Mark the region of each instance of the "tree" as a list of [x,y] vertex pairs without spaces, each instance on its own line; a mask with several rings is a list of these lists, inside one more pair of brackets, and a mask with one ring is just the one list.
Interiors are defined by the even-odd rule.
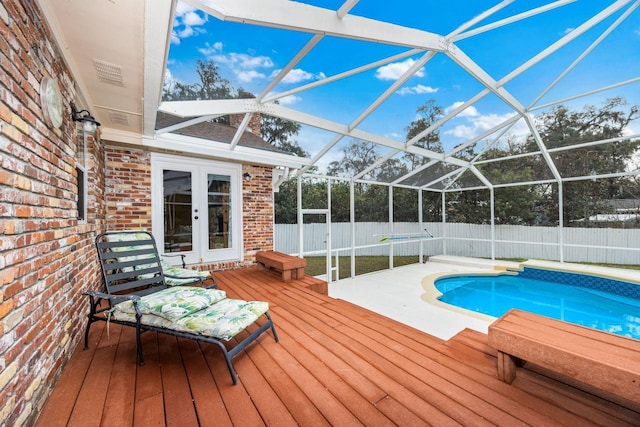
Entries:
[[[200,80],[199,82],[190,84],[176,81],[170,85],[166,83],[163,89],[162,99],[165,101],[230,99],[235,97],[235,91],[228,80],[221,76],[218,68],[213,61],[209,60],[205,62],[197,60],[196,72]],[[211,120],[217,123],[229,124],[229,120],[228,116],[223,116]]]
[[[332,161],[327,168],[327,174],[331,176],[336,176],[351,177],[358,174],[376,162],[380,157],[377,151],[377,146],[373,142],[357,140],[353,140],[350,144],[343,148],[343,159],[340,161]],[[376,178],[370,175],[369,178]]]
[[221,76],[218,68],[213,61],[209,60],[205,62],[197,59],[196,72],[200,80],[199,82],[190,84],[177,81],[170,85],[166,83],[163,89],[162,99],[166,101],[187,100],[202,100],[225,99],[234,98],[234,90],[229,81]]
[[[162,99],[166,101],[189,100],[200,100],[240,98],[249,98],[255,96],[241,88],[235,90],[229,81],[222,77],[216,64],[212,61],[204,61],[198,60],[196,70],[199,79],[198,83],[165,82]],[[284,151],[295,154],[301,157],[309,157],[308,153],[292,138],[298,134],[301,126],[294,122],[273,116],[261,115],[261,136],[267,142]],[[275,209],[276,223],[297,223],[297,202],[296,179],[290,179],[282,183],[279,190],[275,195]],[[217,123],[229,124],[229,116],[223,116],[212,120]],[[306,184],[310,194],[317,194],[313,191],[313,184]]]
[[[572,111],[564,106],[555,107],[552,111],[541,115],[539,119],[539,132],[546,147],[550,149],[621,137],[629,124],[640,116],[640,107],[635,105],[625,111],[626,101],[622,96],[605,100],[603,107],[597,108],[588,104],[582,111]],[[640,146],[640,140],[622,140],[617,142],[596,145],[570,150],[560,151],[551,155],[555,165],[562,177],[574,177],[604,174],[613,174],[623,172]],[[597,213],[606,213],[612,210],[609,200],[618,197],[620,190],[629,181],[626,177],[605,179],[574,181],[563,186],[564,224],[585,226],[584,219]],[[529,150],[535,147],[535,141],[530,136],[527,141]],[[554,200],[558,198],[557,189],[547,195]]]
[[[406,138],[407,142],[431,126],[442,116],[443,112],[442,108],[436,104],[434,99],[430,99],[421,106],[416,111],[418,118],[412,121],[409,126],[405,129],[407,131]],[[443,153],[443,150],[438,129],[434,130],[421,138],[413,145],[422,148],[439,153]],[[415,168],[424,164],[432,159],[410,153],[405,153],[403,157],[408,166],[409,170],[414,170]]]
[[264,140],[270,144],[280,148],[292,145],[291,141],[292,137],[298,134],[301,128],[301,124],[282,118],[263,114],[261,117],[261,133]]

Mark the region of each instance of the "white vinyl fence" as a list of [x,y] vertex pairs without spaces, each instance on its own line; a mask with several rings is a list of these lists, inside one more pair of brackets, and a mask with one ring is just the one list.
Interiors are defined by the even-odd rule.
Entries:
[[[415,223],[395,223],[392,230],[389,223],[354,223],[354,246],[356,255],[389,255],[392,245],[394,256],[419,255],[422,243],[424,256],[443,254],[487,258],[492,258],[491,225],[424,223],[425,228],[432,234],[432,238]],[[586,262],[628,265],[640,264],[640,229],[576,228],[564,228],[562,232],[563,262]],[[560,260],[560,233],[558,228],[500,225],[495,227],[495,258],[512,258]],[[303,231],[304,254],[326,254],[327,224],[305,224]],[[287,253],[298,253],[298,225],[275,224],[275,250]],[[351,225],[347,223],[333,223],[331,233],[332,255],[350,255],[351,245]],[[391,239],[381,241],[385,236]]]

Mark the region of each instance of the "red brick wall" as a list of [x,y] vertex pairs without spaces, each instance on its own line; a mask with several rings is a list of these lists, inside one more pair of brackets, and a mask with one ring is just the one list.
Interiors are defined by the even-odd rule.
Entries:
[[[105,149],[106,158],[105,193],[107,216],[107,230],[142,229],[151,231],[151,176],[150,153],[145,151],[108,145]],[[272,183],[272,167],[243,165],[243,175],[246,171],[252,176],[252,180],[243,180],[243,208],[244,262],[228,261],[217,263],[208,263],[195,268],[210,270],[216,270],[242,267],[255,262],[255,252],[259,250],[273,250],[274,214]]]
[[245,260],[255,262],[255,252],[261,250],[273,250],[274,216],[274,199],[272,189],[272,168],[257,166],[251,166],[245,165],[243,168],[243,174],[248,172],[252,176],[252,180],[243,180],[243,218],[244,244]]
[[85,324],[86,301],[82,294],[89,286],[94,287],[99,277],[92,242],[96,232],[103,226],[102,189],[90,188],[101,183],[102,148],[100,142],[89,138],[91,154],[87,165],[90,179],[89,216],[86,224],[78,224],[77,211],[76,151],[78,142],[74,123],[66,113],[61,129],[55,129],[44,123],[40,103],[40,82],[46,75],[57,80],[67,107],[75,95],[72,77],[62,62],[35,2],[28,0],[3,0],[0,4],[0,425],[16,425],[31,424],[72,352],[80,340]]
[[[44,124],[40,103],[40,82],[45,75],[57,79],[67,107],[75,97],[73,78],[65,66],[35,2],[31,0],[3,0],[0,4],[0,425],[27,425],[32,424],[73,351],[81,341],[86,323],[87,302],[83,291],[102,287],[93,241],[96,235],[106,229],[151,228],[150,173],[149,152],[105,146],[99,138],[88,137],[89,156],[86,164],[88,180],[87,221],[80,224],[77,219],[77,184],[75,168],[78,147],[83,142],[67,110],[60,130]],[[251,261],[256,250],[272,249],[273,211],[270,167],[245,167],[254,177],[244,184],[245,257]],[[235,267],[241,263],[223,263],[222,267]]]
[[151,174],[150,153],[146,151],[109,146],[106,149],[106,171],[105,194],[107,210],[107,230],[113,230],[142,229],[151,231]]

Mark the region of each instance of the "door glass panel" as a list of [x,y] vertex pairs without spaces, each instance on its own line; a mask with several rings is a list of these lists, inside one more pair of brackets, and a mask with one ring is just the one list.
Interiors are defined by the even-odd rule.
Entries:
[[173,252],[190,251],[193,249],[192,232],[192,177],[190,172],[167,170],[163,170],[163,194],[164,216],[164,252]]
[[208,211],[209,249],[223,249],[232,247],[231,201],[231,177],[226,175],[208,174]]

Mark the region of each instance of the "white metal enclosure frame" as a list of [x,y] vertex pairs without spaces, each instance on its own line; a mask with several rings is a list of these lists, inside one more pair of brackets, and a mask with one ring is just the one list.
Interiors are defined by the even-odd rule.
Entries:
[[[490,192],[492,258],[494,254],[494,189],[502,187],[551,183],[557,184],[559,213],[558,238],[561,262],[563,258],[563,186],[565,182],[638,175],[640,170],[630,168],[624,172],[595,174],[584,176],[562,176],[552,157],[552,153],[640,138],[640,134],[633,134],[618,138],[549,149],[538,130],[534,113],[579,98],[640,84],[640,75],[555,101],[541,104],[541,100],[598,46],[626,20],[638,17],[639,0],[622,0],[602,2],[601,9],[499,79],[494,77],[459,46],[461,41],[571,5],[575,0],[554,1],[481,25],[515,1],[509,0],[502,1],[444,35],[351,14],[359,0],[346,0],[336,11],[301,2],[274,0],[185,0],[188,4],[219,20],[308,34],[308,41],[253,99],[213,100],[161,102],[159,111],[190,118],[185,125],[227,114],[245,114],[244,119],[238,129],[235,140],[244,132],[252,114],[270,115],[322,130],[333,136],[315,153],[307,164],[290,172],[298,178],[306,174],[346,137],[373,143],[385,150],[385,155],[374,164],[352,176],[339,178],[350,182],[353,195],[353,184],[358,182],[388,186],[391,193],[396,186],[417,189],[421,201],[422,191],[441,191],[443,207],[447,192],[483,188]],[[405,142],[365,130],[361,125],[411,78],[435,59],[445,56],[483,87],[477,94],[446,113],[427,129]],[[276,103],[279,99],[312,90],[408,57],[416,58],[412,65],[371,102],[350,123],[343,123]],[[277,93],[273,89],[327,37],[386,45],[404,49],[398,53],[319,80]],[[481,155],[499,141],[517,122],[524,122],[539,150],[525,155],[541,156],[551,175],[550,179],[511,183],[496,183],[488,179],[478,167],[492,162],[509,160],[517,156],[509,156],[497,159],[484,159]],[[435,152],[416,145],[422,138],[436,131],[488,96],[496,97],[514,113],[493,127],[444,153]],[[507,89],[507,85],[588,32],[604,26],[604,30],[567,66],[560,70],[532,101],[526,102]],[[370,172],[396,156],[406,153],[426,158],[426,163],[391,182],[379,182],[370,180]],[[436,178],[417,183],[410,181],[437,164],[445,164],[450,168]],[[473,174],[480,184],[476,187],[461,188],[459,179],[465,172]],[[487,142],[472,161],[461,158],[459,154],[468,147],[480,147],[481,140]],[[227,149],[232,153],[237,147],[232,142]],[[338,178],[315,174],[330,181]],[[299,195],[299,210],[303,206]],[[390,215],[393,209],[390,196]],[[332,205],[329,197],[327,208]],[[446,225],[444,212],[442,220]]]

